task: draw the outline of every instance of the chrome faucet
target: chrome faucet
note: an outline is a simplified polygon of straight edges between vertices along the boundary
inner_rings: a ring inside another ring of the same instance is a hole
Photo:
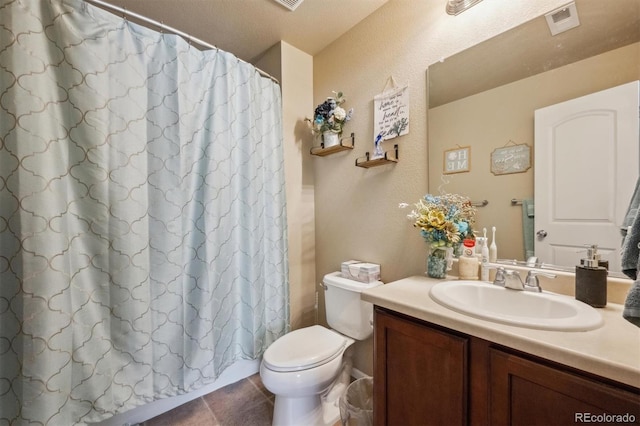
[[[511,270],[505,270],[505,283],[504,287],[509,289],[521,291],[525,289],[525,285],[520,276],[519,271]]]
[[[521,278],[519,271],[507,269],[503,267],[497,267],[495,278],[493,283],[506,288],[519,291],[525,291],[542,292],[542,289],[539,283],[538,276],[544,276],[550,278],[556,278],[555,274],[533,271],[529,271],[524,281]]]

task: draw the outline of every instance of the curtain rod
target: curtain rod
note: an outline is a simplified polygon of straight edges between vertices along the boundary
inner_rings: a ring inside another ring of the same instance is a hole
[[[186,33],[140,14],[130,11],[125,8],[113,5],[101,0],[84,0],[85,2],[108,9],[139,20],[156,27],[179,36],[185,39],[190,43],[195,43],[205,48],[218,50],[217,47]],[[258,73],[262,76],[270,79],[279,85],[279,81],[274,77],[262,70],[256,67],[252,64],[251,65],[255,68]],[[246,62],[236,56],[239,61]]]

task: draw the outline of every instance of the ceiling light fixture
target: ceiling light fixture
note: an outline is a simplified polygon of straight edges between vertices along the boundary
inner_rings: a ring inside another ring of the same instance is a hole
[[[476,4],[482,0],[448,0],[446,6],[446,12],[451,15],[456,15],[466,10]]]

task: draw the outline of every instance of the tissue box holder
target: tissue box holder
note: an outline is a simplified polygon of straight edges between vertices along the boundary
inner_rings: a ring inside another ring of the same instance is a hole
[[[369,283],[380,280],[380,265],[376,264],[363,262],[355,260],[352,260],[341,263],[341,277],[365,283]]]

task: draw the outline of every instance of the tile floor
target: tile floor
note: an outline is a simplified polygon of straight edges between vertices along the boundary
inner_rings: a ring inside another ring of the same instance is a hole
[[[238,382],[234,383],[203,396],[145,422],[140,426],[270,426],[273,413],[274,396],[262,384],[259,374],[255,374]]]

